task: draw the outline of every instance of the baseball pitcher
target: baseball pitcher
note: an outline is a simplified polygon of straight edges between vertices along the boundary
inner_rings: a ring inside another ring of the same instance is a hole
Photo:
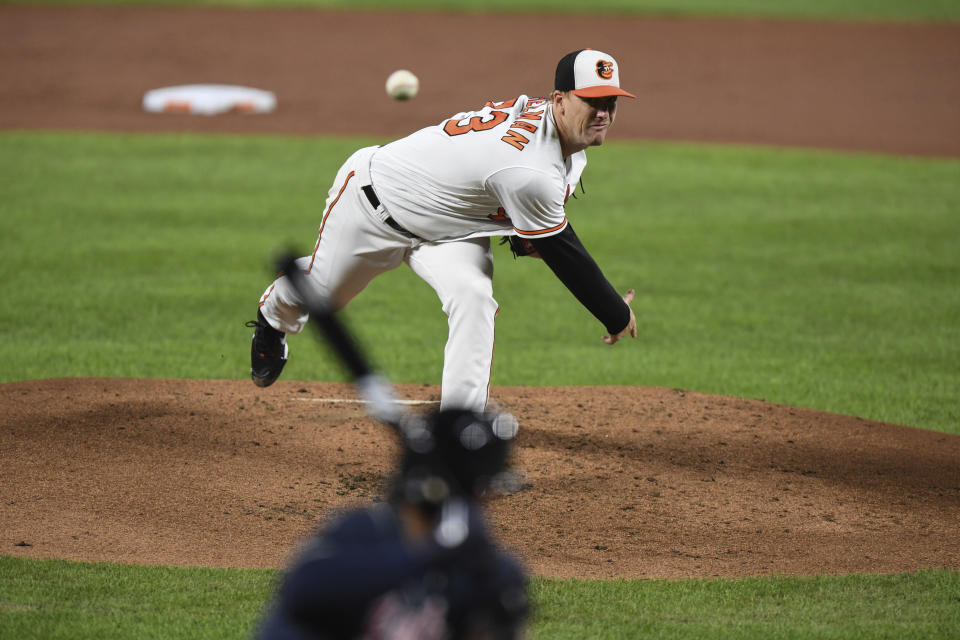
[[[458,407],[484,411],[488,400],[494,341],[494,325],[499,306],[493,295],[491,236],[508,236],[516,253],[538,255],[582,304],[607,330],[603,340],[610,345],[627,336],[636,337],[636,319],[630,307],[634,291],[619,295],[581,243],[565,215],[564,207],[586,164],[585,148],[602,144],[615,118],[618,96],[636,97],[620,88],[618,63],[607,53],[584,48],[564,56],[556,66],[554,90],[548,99],[519,96],[507,101],[487,103],[481,110],[460,113],[389,144],[359,149],[342,165],[329,192],[313,253],[296,261],[311,286],[337,309],[342,308],[377,275],[405,263],[437,292],[449,324],[442,377],[441,408]],[[279,377],[288,357],[286,334],[300,332],[308,320],[301,297],[282,274],[260,297],[251,354],[251,377],[258,386],[269,386]]]

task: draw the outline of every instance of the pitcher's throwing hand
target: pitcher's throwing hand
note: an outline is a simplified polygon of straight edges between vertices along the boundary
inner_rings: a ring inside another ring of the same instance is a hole
[[[623,330],[616,334],[605,335],[601,338],[607,345],[612,345],[628,335],[633,338],[637,337],[636,319],[633,311],[631,307],[629,323]],[[629,289],[623,297],[624,302],[629,306],[635,295],[634,289]]]

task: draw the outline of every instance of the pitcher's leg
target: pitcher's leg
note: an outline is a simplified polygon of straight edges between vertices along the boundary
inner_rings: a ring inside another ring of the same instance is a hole
[[[445,243],[425,243],[418,246],[407,259],[411,268],[435,290],[448,317],[448,337],[444,353],[441,400],[441,408],[465,408],[480,411],[484,410],[488,400],[494,345],[495,318],[499,309],[492,292],[493,260],[488,237]]]
[[[264,318],[273,328],[286,333],[299,333],[303,328],[308,320],[308,316],[300,307],[301,301],[286,277],[282,275],[270,284],[261,297],[258,305],[260,312]],[[297,259],[298,267],[305,270],[310,257]]]
[[[337,309],[342,308],[377,275],[399,265],[410,248],[411,240],[401,237],[373,215],[370,202],[363,196],[349,161],[341,169],[329,193],[313,254],[297,260],[297,267],[303,271],[307,286]],[[269,386],[278,378],[287,360],[286,333],[299,333],[307,323],[308,316],[302,308],[302,300],[285,275],[281,275],[266,289],[259,302],[257,320],[249,324],[256,327],[251,350],[251,374],[254,382],[260,386]]]
[[[297,260],[297,265],[303,270],[308,285],[336,309],[342,308],[376,276],[399,265],[410,247],[409,240],[398,238],[395,232],[371,215],[368,210],[370,205],[358,188],[353,172],[341,169],[329,195],[313,253]],[[301,307],[302,301],[285,276],[279,276],[264,292],[259,302],[260,312],[272,327],[286,333],[300,333],[309,318]]]

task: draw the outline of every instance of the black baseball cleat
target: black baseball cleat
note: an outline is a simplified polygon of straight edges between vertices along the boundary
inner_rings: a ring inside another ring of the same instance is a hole
[[[266,387],[274,383],[280,375],[288,358],[288,350],[285,333],[277,330],[270,326],[258,308],[257,320],[247,322],[245,326],[255,328],[251,349],[251,376],[253,381],[257,386]]]

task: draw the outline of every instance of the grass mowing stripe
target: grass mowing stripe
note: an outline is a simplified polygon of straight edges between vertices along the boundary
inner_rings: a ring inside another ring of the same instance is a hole
[[[610,349],[599,340],[603,330],[538,260],[513,260],[505,247],[496,247],[495,295],[500,303],[494,385],[617,384],[676,387],[770,401],[959,433],[960,263],[954,245],[960,231],[960,162],[790,150],[658,144],[610,144],[593,152],[585,177],[587,193],[568,203],[568,212],[579,234],[617,288],[636,287],[640,339]],[[0,271],[14,304],[0,308],[5,359],[0,381],[67,376],[244,378],[248,368],[249,332],[242,324],[255,313],[255,301],[272,277],[270,257],[281,246],[312,247],[329,181],[341,160],[363,141],[258,137],[60,134],[0,133],[0,172],[11,178],[0,185],[0,231],[8,239]],[[378,279],[350,305],[346,314],[382,369],[399,382],[438,383],[447,324],[432,290],[403,267]],[[343,380],[339,366],[310,338],[294,337],[288,379]]]
[[[792,19],[886,20],[960,20],[960,5],[950,0],[847,0],[840,2],[825,0],[780,0],[776,3],[765,0],[603,0],[588,5],[570,0],[459,0],[455,5],[448,0],[101,0],[97,4],[146,5],[187,5],[274,8],[311,8],[345,10],[428,11],[524,13],[567,13],[672,16],[762,17]],[[87,4],[90,0],[32,0],[31,4]]]
[[[542,639],[728,638],[950,638],[960,622],[960,571],[929,570],[906,575],[791,578],[756,578],[732,580],[661,580],[603,581],[534,579],[530,588],[535,608],[529,636]],[[0,557],[0,638],[39,639],[117,637],[158,638],[248,638],[270,596],[280,573],[270,570],[242,570],[130,566]]]

